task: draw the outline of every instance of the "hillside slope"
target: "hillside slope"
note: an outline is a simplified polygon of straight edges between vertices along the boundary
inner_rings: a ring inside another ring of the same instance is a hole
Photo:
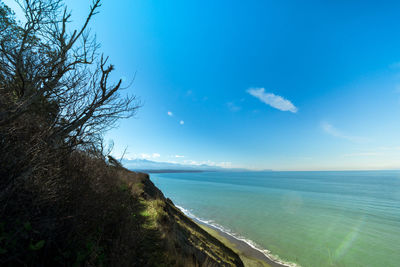
[[[159,255],[154,255],[154,265],[163,264],[170,266],[243,266],[239,256],[221,242],[205,231],[173,205],[171,200],[165,198],[161,191],[151,182],[148,175],[143,173],[136,173],[124,170],[120,174],[122,181],[127,185],[133,196],[137,198],[143,205],[143,210],[140,214],[146,219],[143,223],[143,230],[152,231],[157,240],[153,239],[145,240],[145,246],[154,247],[154,241],[158,245]],[[150,256],[147,263],[142,263],[151,265],[153,260],[153,256]]]
[[[50,160],[46,172],[28,176],[23,180],[17,180],[18,184],[6,200],[0,202],[0,266],[215,266],[244,266],[239,256],[188,218],[168,199],[153,184],[146,173],[137,173],[124,169],[120,165],[83,152],[77,152],[65,157],[59,165]]]

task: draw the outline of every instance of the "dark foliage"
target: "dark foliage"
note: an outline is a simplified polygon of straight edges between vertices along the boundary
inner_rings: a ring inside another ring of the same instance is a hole
[[[121,193],[116,178],[119,166],[108,166],[102,148],[102,136],[104,132],[114,126],[118,119],[133,116],[139,105],[134,97],[120,95],[122,81],[110,82],[113,65],[107,65],[108,59],[98,52],[98,45],[88,30],[88,25],[100,6],[100,0],[94,0],[84,25],[78,30],[68,29],[70,13],[60,0],[24,0],[19,3],[25,14],[24,24],[17,22],[11,10],[0,2],[0,265],[50,266],[69,265],[102,265],[111,259],[105,255],[113,255],[115,244],[110,242],[129,217],[129,213],[139,208],[128,193]],[[129,203],[125,207],[115,203]]]

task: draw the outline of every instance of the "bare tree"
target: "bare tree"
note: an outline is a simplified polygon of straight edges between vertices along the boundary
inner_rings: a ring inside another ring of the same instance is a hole
[[[101,5],[100,0],[93,1],[86,19],[81,28],[72,31],[68,28],[71,15],[61,0],[21,0],[17,1],[25,14],[25,22],[21,24],[17,23],[7,8],[3,5],[0,10],[0,127],[9,127],[25,114],[38,114],[44,119],[40,122],[47,141],[57,148],[63,146],[71,148],[92,145],[101,139],[102,132],[114,126],[118,119],[132,116],[140,105],[133,95],[121,97],[122,81],[110,82],[110,76],[115,67],[108,63],[108,58],[99,53],[99,46],[94,36],[89,33],[89,23]]]

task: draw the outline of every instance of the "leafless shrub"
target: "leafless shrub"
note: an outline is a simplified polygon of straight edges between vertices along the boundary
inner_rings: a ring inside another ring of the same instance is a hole
[[[20,5],[24,11],[26,22],[22,25],[17,24],[4,10],[5,18],[0,19],[2,31],[0,38],[0,86],[1,90],[0,105],[0,126],[4,127],[13,123],[24,114],[29,113],[39,114],[46,119],[44,130],[47,135],[47,141],[58,147],[63,146],[73,147],[90,145],[98,141],[99,135],[114,125],[118,119],[132,116],[140,105],[134,96],[121,97],[119,92],[122,88],[122,80],[112,84],[109,78],[114,68],[113,64],[108,64],[108,57],[104,57],[98,50],[99,46],[88,30],[88,25],[100,6],[100,0],[94,0],[84,24],[81,28],[70,32],[68,27],[71,14],[63,4],[61,0],[21,0]]]
[[[107,239],[111,239],[114,231],[110,225],[127,216],[126,209],[112,202],[118,200],[129,201],[128,195],[121,194],[114,179],[116,169],[106,163],[102,137],[104,132],[114,126],[118,119],[133,116],[140,104],[134,96],[121,96],[119,92],[124,88],[121,80],[113,83],[110,78],[114,68],[99,51],[99,46],[89,29],[89,23],[100,7],[100,0],[94,0],[82,28],[69,30],[70,13],[61,0],[20,0],[19,3],[25,15],[24,23],[17,22],[9,8],[0,2],[0,264],[45,265],[51,263],[74,263],[76,256],[71,242],[85,250],[88,241],[91,245],[91,252],[83,258],[94,266],[100,258]]]

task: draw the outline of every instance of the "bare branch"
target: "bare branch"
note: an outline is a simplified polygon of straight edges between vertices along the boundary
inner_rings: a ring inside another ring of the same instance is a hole
[[[109,58],[98,53],[99,46],[94,36],[90,34],[89,25],[92,18],[96,15],[101,4],[101,0],[94,0],[84,23],[81,28],[70,31],[69,26],[71,15],[61,0],[20,0],[19,3],[25,13],[26,23],[20,25],[5,15],[0,20],[0,28],[5,29],[0,35],[0,127],[5,127],[17,121],[21,117],[27,115],[44,116],[47,125],[43,125],[43,129],[46,133],[48,140],[56,146],[76,147],[93,142],[97,143],[103,132],[113,127],[118,119],[132,116],[141,105],[134,96],[121,97],[119,91],[128,87],[122,87],[122,79],[112,83],[110,77],[114,70],[114,65],[108,63]]]

